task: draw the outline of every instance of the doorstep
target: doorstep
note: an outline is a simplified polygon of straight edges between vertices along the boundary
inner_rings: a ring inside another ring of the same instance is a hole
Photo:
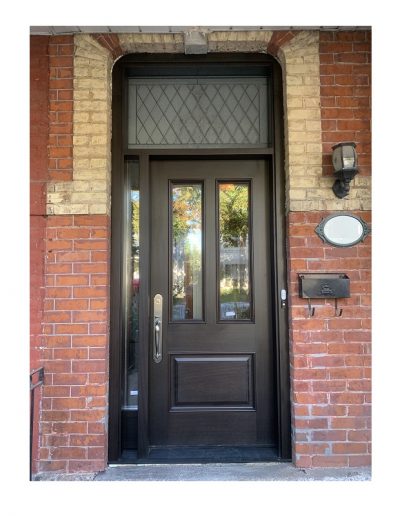
[[[349,468],[324,468],[310,469],[296,468],[290,463],[259,463],[225,464],[164,464],[118,465],[108,467],[105,471],[98,473],[54,474],[42,473],[34,476],[35,481],[51,481],[55,480],[70,481],[209,481],[367,481],[371,480],[371,468],[367,467]]]

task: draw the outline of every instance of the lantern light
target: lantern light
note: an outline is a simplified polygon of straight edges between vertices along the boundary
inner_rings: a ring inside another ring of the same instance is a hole
[[[343,142],[333,146],[332,161],[334,168],[334,173],[336,180],[332,188],[335,195],[339,198],[343,198],[349,194],[350,188],[350,182],[358,172],[358,167],[357,154],[355,149],[356,145],[354,142]]]

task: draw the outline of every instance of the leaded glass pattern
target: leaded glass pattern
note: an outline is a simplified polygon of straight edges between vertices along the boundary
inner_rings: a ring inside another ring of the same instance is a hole
[[[263,146],[267,145],[267,78],[232,78],[222,77],[204,79],[182,78],[170,79],[166,78],[140,79],[129,79],[129,119],[128,144],[129,148],[142,147],[222,147],[238,145],[245,147]]]

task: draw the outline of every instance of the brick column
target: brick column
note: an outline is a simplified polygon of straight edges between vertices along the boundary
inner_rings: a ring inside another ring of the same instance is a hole
[[[291,186],[289,195],[292,199],[288,221],[288,246],[289,250],[291,370],[294,462],[301,467],[324,466],[362,466],[371,464],[371,237],[353,247],[347,248],[334,247],[324,244],[315,232],[315,228],[326,215],[349,210],[371,224],[371,146],[370,31],[351,32],[321,32],[319,46],[320,69],[317,76],[320,85],[321,137],[322,149],[318,166],[288,166]],[[298,274],[302,272],[340,272],[349,275],[351,298],[338,301],[343,309],[343,317],[335,317],[333,301],[315,300],[315,317],[308,317],[306,302],[298,297]],[[344,199],[336,199],[331,190],[334,180],[331,160],[333,144],[347,140],[356,141],[359,155],[360,173],[352,183],[350,195]],[[289,139],[288,151],[296,161],[303,160],[309,144],[292,147]]]
[[[45,368],[45,383],[42,402],[39,468],[41,472],[82,472],[103,470],[107,463],[109,294],[110,198],[110,127],[111,107],[110,84],[111,63],[109,52],[89,36],[50,38],[50,96],[49,181],[47,185],[47,214],[45,260],[45,289],[42,362]]]
[[[108,353],[109,309],[109,217],[97,215],[92,216],[77,215],[73,216],[53,216],[48,218],[46,260],[46,311],[45,315],[43,363],[46,373],[43,395],[40,467],[41,471],[62,471],[67,472],[104,470],[107,462]]]
[[[30,369],[34,370],[41,366],[42,325],[44,304],[44,251],[45,247],[46,211],[47,152],[48,136],[49,125],[48,114],[49,59],[48,54],[48,36],[32,37],[30,43],[30,96],[31,100],[30,115],[30,345],[31,349],[30,360]],[[38,441],[38,430],[39,410],[41,402],[41,389],[37,388],[34,393],[35,399],[35,406],[33,436],[33,472],[37,471]]]

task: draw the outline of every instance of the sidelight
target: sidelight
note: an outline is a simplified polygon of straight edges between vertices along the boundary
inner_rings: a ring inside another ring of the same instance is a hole
[[[139,233],[139,213],[140,203],[139,180],[139,170],[138,161],[126,161],[127,175],[126,173],[127,186],[126,203],[124,208],[125,212],[124,220],[126,225],[125,234],[125,269],[124,273],[126,280],[125,303],[125,315],[126,321],[124,359],[124,409],[137,409],[138,403],[138,356],[139,334],[139,252],[140,248]]]
[[[203,320],[203,211],[202,206],[203,188],[201,183],[193,184],[172,184],[171,193],[171,211],[172,257],[171,261],[172,275],[172,321]]]
[[[251,281],[250,238],[250,184],[246,182],[218,182],[218,219],[219,229],[218,233],[219,243],[219,320],[252,320]]]

